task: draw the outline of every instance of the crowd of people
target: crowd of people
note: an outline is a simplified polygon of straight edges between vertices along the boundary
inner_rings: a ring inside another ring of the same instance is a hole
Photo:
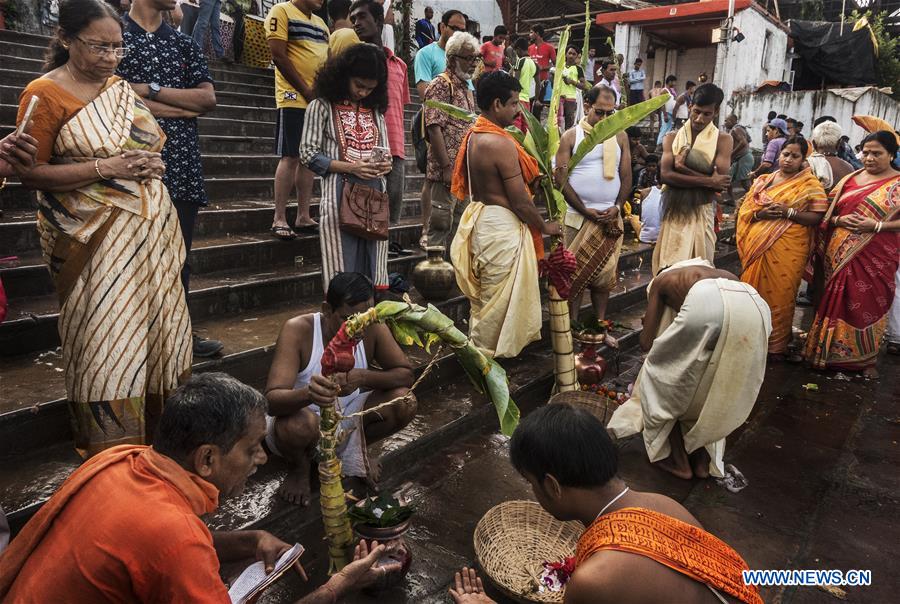
[[[253,556],[269,564],[289,546],[266,532],[210,533],[199,517],[236,493],[269,454],[284,458],[291,468],[279,492],[289,502],[305,507],[312,498],[309,478],[322,406],[337,404],[346,415],[394,401],[374,414],[343,419],[339,452],[346,475],[377,483],[380,468],[365,447],[407,426],[417,413],[412,366],[386,326],[371,328],[356,349],[354,369],[327,380],[320,375],[325,347],[347,317],[370,308],[389,285],[387,225],[400,220],[405,156],[404,108],[410,99],[407,65],[383,42],[387,15],[380,0],[330,1],[331,27],[316,13],[323,0],[292,0],[272,7],[265,28],[275,67],[276,153],[274,236],[285,240],[317,232],[322,251],[323,311],[291,318],[281,328],[264,395],[224,375],[189,376],[193,357],[218,353],[222,344],[193,335],[187,302],[190,248],[200,208],[206,204],[196,118],[215,108],[215,85],[200,46],[165,20],[175,0],[133,0],[125,16],[100,0],[68,0],[60,6],[59,30],[49,46],[44,75],[28,84],[20,98],[19,122],[34,95],[42,99],[23,132],[0,141],[0,177],[16,175],[37,193],[41,248],[59,295],[62,350],[77,449],[87,460],[12,542],[0,574],[0,599],[47,602],[63,592],[80,601],[227,601],[218,562]],[[541,336],[542,316],[538,262],[546,256],[544,237],[561,239],[577,261],[568,298],[575,319],[588,289],[594,318],[603,322],[626,231],[655,246],[641,345],[647,355],[629,400],[615,411],[607,429],[618,439],[641,432],[649,461],[679,478],[724,476],[725,438],[750,416],[769,360],[806,360],[813,368],[852,371],[871,379],[890,319],[888,352],[900,353],[900,244],[900,137],[889,125],[864,115],[856,121],[869,132],[855,157],[834,117],[820,116],[807,141],[801,122],[775,114],[767,122],[758,166],[738,115],[720,116],[724,93],[703,74],[676,95],[674,75],[648,92],[673,97],[659,113],[660,143],[651,153],[631,128],[597,145],[570,171],[573,152],[602,120],[645,97],[646,76],[639,58],[624,78],[622,57],[598,58],[593,48],[584,70],[578,48],[567,48],[558,122],[563,130],[552,174],[546,175],[507,128],[520,124],[525,107],[540,117],[556,53],[539,24],[514,41],[502,25],[483,43],[470,33],[464,13],[448,9],[434,29],[429,8],[416,26],[414,84],[420,98],[451,104],[478,116],[474,121],[428,106],[416,124],[425,138],[422,245],[441,247],[455,268],[457,285],[470,302],[469,338],[495,358],[512,358]],[[644,571],[646,599],[656,601],[675,588],[701,603],[723,592],[745,603],[762,601],[739,577],[746,564],[734,550],[704,531],[686,509],[665,497],[632,491],[616,477],[616,449],[596,418],[564,405],[550,405],[523,419],[510,444],[510,459],[551,515],[587,525],[567,601],[596,601]],[[616,573],[599,581],[613,544],[603,528],[615,520],[635,533],[653,529],[695,552],[672,571],[672,547],[652,552],[635,545]],[[331,602],[393,570],[378,563],[382,547],[362,541],[353,563],[300,602]],[[715,267],[717,212],[727,200],[735,203],[740,276]],[[553,178],[569,207],[562,223],[544,219],[535,202],[542,178]],[[464,568],[450,593],[457,602],[488,602],[476,573]],[[795,307],[802,280],[815,313],[804,345],[795,343]],[[383,208],[358,224],[346,213],[364,198]],[[322,178],[318,223],[309,215],[314,174]],[[286,214],[292,188],[299,207],[292,226]],[[127,524],[135,506],[149,506],[146,518]],[[90,545],[76,558],[67,555],[75,542]]]

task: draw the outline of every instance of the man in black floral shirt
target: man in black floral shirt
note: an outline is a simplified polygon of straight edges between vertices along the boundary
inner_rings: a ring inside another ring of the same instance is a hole
[[[118,74],[128,81],[154,114],[167,137],[161,156],[167,168],[163,179],[178,214],[186,249],[190,253],[194,228],[200,207],[208,202],[204,186],[199,145],[197,117],[214,109],[216,105],[215,91],[206,61],[200,48],[188,37],[172,28],[162,17],[164,12],[175,9],[176,0],[133,0],[129,13],[124,18],[124,44],[131,50],[119,65]],[[194,356],[205,357],[217,354],[224,346],[219,341],[202,339],[194,335]],[[182,270],[182,279],[186,295],[189,290],[190,265],[187,260]]]

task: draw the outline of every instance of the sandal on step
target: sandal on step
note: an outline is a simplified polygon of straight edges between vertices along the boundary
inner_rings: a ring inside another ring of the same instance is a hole
[[[295,239],[296,235],[291,228],[285,225],[277,225],[271,227],[270,232],[274,237],[283,241],[289,241]]]

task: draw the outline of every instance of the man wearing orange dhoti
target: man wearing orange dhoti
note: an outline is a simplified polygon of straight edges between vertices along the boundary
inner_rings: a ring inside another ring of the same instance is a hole
[[[510,455],[513,466],[530,482],[537,502],[558,520],[580,520],[587,528],[578,542],[575,557],[575,570],[566,584],[564,602],[568,604],[675,602],[682,604],[713,604],[727,602],[762,604],[757,588],[743,584],[742,572],[749,566],[734,549],[704,529],[693,515],[676,501],[661,495],[631,490],[617,475],[617,451],[601,422],[587,411],[562,404],[548,404],[521,420],[510,442]],[[456,604],[486,604],[492,601],[485,594],[474,570],[463,568],[450,592]]]

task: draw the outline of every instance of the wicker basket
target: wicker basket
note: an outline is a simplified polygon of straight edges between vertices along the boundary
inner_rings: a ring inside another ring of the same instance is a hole
[[[589,412],[599,419],[605,427],[606,426],[614,411],[618,408],[617,404],[608,398],[592,392],[578,391],[569,391],[555,394],[551,398],[549,404],[569,404],[577,408],[583,409]]]
[[[474,535],[474,547],[477,559],[485,574],[504,592],[521,602],[563,602],[563,592],[538,591],[538,580],[542,571],[542,562],[555,562],[574,555],[577,542],[585,527],[579,522],[559,522],[533,501],[508,501],[495,506],[485,514],[476,527]]]

